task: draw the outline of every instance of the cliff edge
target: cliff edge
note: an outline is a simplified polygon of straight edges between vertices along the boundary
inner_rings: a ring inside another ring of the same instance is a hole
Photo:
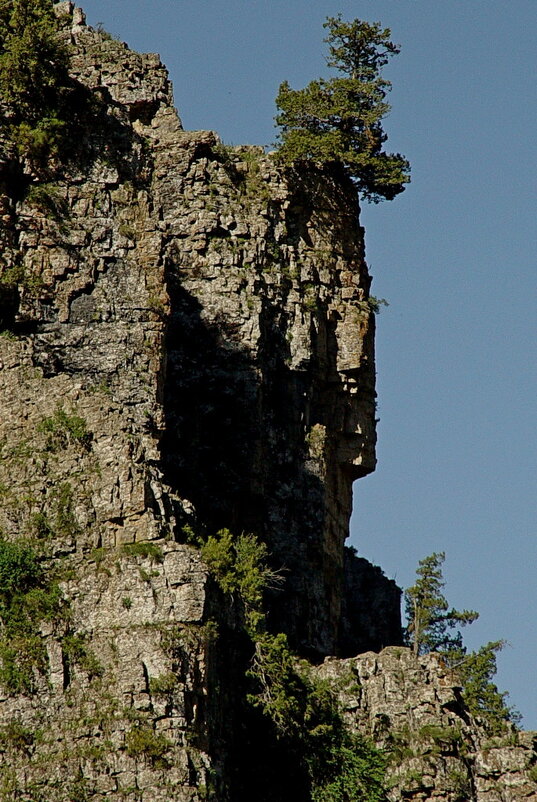
[[[63,39],[70,49],[70,74],[90,110],[73,156],[57,159],[46,175],[16,150],[0,130],[0,369],[0,498],[2,625],[0,641],[0,800],[71,802],[121,800],[136,802],[310,798],[305,787],[288,783],[293,764],[271,731],[253,729],[238,708],[252,652],[241,628],[241,602],[223,593],[194,543],[223,529],[253,533],[267,546],[271,567],[282,580],[267,596],[269,631],[285,633],[296,653],[337,674],[356,653],[401,647],[400,591],[382,572],[344,549],[352,503],[352,482],[375,469],[374,313],[354,185],[343,176],[322,169],[282,170],[260,147],[225,147],[213,132],[185,132],[174,108],[169,78],[157,55],[134,54],[126,45],[86,25],[83,12],[68,1],[55,5]],[[444,799],[512,800],[536,798],[527,771],[537,758],[525,744],[521,780],[495,796],[473,780],[467,798],[446,787]],[[421,786],[391,798],[439,799]],[[434,681],[415,675],[416,689]],[[359,681],[367,694],[368,678],[362,670]],[[286,768],[273,777],[276,759]]]

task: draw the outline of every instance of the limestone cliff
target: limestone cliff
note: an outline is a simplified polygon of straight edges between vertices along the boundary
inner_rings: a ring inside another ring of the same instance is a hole
[[[167,75],[156,57],[133,54],[126,46],[84,26],[77,11],[71,29],[73,75],[99,99],[99,113],[85,143],[86,162],[69,163],[54,184],[66,209],[63,221],[51,218],[49,211],[7,197],[4,235],[11,260],[19,259],[31,285],[21,288],[13,331],[33,334],[10,348],[43,373],[39,383],[34,372],[14,405],[15,416],[22,401],[42,417],[53,412],[58,403],[77,408],[93,432],[91,452],[100,465],[102,485],[92,481],[77,517],[89,525],[76,547],[104,546],[170,535],[179,540],[182,524],[195,522],[209,529],[251,530],[270,543],[275,564],[288,572],[287,591],[273,603],[285,610],[285,627],[301,646],[327,655],[337,648],[343,552],[351,508],[351,481],[375,468],[373,318],[367,302],[369,283],[353,187],[318,171],[284,176],[260,148],[223,148],[212,132],[184,132],[174,109]],[[101,417],[117,438],[103,450]],[[40,403],[46,385],[47,405]]]
[[[55,7],[71,51],[71,76],[91,99],[91,113],[74,158],[59,161],[46,179],[0,135],[0,193],[2,260],[0,265],[1,529],[5,541],[31,547],[48,571],[28,591],[41,599],[26,630],[15,624],[10,644],[2,630],[0,685],[0,800],[178,800],[307,799],[284,775],[275,779],[272,759],[293,771],[266,733],[251,732],[240,710],[241,683],[251,655],[240,626],[240,604],[223,595],[191,542],[193,532],[208,535],[222,528],[255,533],[269,547],[272,563],[285,580],[269,599],[269,628],[287,633],[297,653],[318,661],[401,644],[399,589],[376,569],[343,549],[350,515],[352,482],[375,468],[374,322],[355,191],[345,178],[323,170],[282,171],[260,147],[223,147],[213,132],[185,132],[174,108],[168,76],[156,55],[138,55],[116,40],[85,25],[83,12],[64,1]],[[437,795],[447,799],[520,800],[534,793],[525,779],[501,796],[482,796],[474,779],[470,797],[457,796],[444,784]],[[430,680],[410,671],[417,696]],[[520,770],[536,759],[528,745]],[[329,660],[334,672],[348,664]]]
[[[501,735],[490,737],[482,723],[470,716],[463,702],[456,675],[447,668],[436,654],[415,657],[409,649],[391,646],[378,653],[368,652],[347,660],[327,659],[318,669],[319,675],[330,680],[338,689],[349,727],[369,734],[388,756],[387,799],[393,802],[404,799],[419,800],[474,800],[478,802],[511,802],[537,799],[537,788],[534,771],[537,742],[537,734],[509,728]]]

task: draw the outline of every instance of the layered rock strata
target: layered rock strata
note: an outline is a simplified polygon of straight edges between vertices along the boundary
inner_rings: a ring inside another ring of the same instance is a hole
[[[384,641],[384,618],[393,620],[391,637],[399,638],[398,589],[378,574],[378,627],[356,634],[342,622],[343,542],[348,533],[352,481],[375,468],[373,318],[368,301],[369,284],[355,193],[345,180],[317,170],[284,174],[259,147],[226,148],[212,132],[184,132],[174,107],[167,75],[157,56],[132,53],[127,46],[85,25],[83,13],[67,1],[55,7],[72,54],[71,72],[90,111],[73,153],[45,177],[3,138],[0,168],[2,197],[1,368],[1,527],[4,537],[40,552],[60,586],[66,610],[21,637],[19,657],[4,654],[5,682],[0,704],[6,800],[30,793],[50,799],[199,799],[211,776],[226,774],[225,698],[232,692],[222,686],[226,660],[245,666],[240,645],[215,647],[213,620],[233,632],[233,619],[189,539],[193,530],[206,536],[222,528],[253,532],[269,545],[272,562],[285,579],[271,603],[271,627],[288,632],[294,646],[306,654],[353,653],[357,637],[372,645]],[[365,567],[350,556],[350,572],[358,582]],[[39,652],[20,663],[31,641]]]
[[[85,130],[84,159],[72,160],[57,172],[53,188],[56,215],[31,192],[15,200],[6,186],[4,243],[7,267],[19,262],[26,278],[17,298],[7,298],[4,314],[15,334],[27,335],[8,347],[16,363],[6,382],[22,371],[17,394],[8,389],[16,422],[8,439],[25,438],[18,416],[21,403],[28,409],[27,424],[35,426],[59,405],[79,410],[92,430],[91,452],[101,471],[77,496],[79,528],[77,550],[166,536],[179,540],[185,523],[211,530],[253,531],[269,544],[275,566],[287,574],[286,590],[272,604],[275,627],[286,629],[300,648],[323,655],[337,651],[342,589],[343,543],[348,533],[352,480],[373,470],[375,462],[373,318],[368,301],[369,282],[354,190],[344,179],[313,170],[284,175],[259,147],[225,148],[211,132],[184,132],[174,109],[167,74],[156,56],[139,56],[118,42],[85,26],[81,12],[65,2],[58,6],[72,49],[72,76],[92,94],[94,130]],[[397,591],[386,582],[388,606],[397,629]],[[26,165],[26,182],[34,182],[31,165]],[[348,653],[356,651],[346,634]]]
[[[86,26],[83,13],[67,1],[55,6],[65,39],[72,51],[71,75],[87,107],[85,124],[69,155],[44,176],[28,158],[22,160],[0,130],[0,328],[0,449],[1,540],[34,550],[48,570],[48,583],[39,575],[24,602],[32,612],[25,627],[16,621],[14,647],[0,631],[0,800],[195,802],[208,797],[235,802],[251,797],[256,767],[274,756],[289,761],[279,747],[251,740],[246,751],[253,764],[246,767],[239,740],[248,737],[235,711],[249,657],[237,601],[223,596],[191,542],[193,534],[207,536],[222,528],[255,533],[267,546],[284,583],[269,599],[269,627],[286,633],[297,652],[317,660],[401,643],[399,589],[378,570],[342,547],[348,532],[352,482],[375,468],[374,322],[355,191],[344,176],[311,168],[284,172],[260,147],[225,148],[212,132],[184,132],[174,107],[168,75],[156,55],[138,55],[106,34]],[[293,796],[284,775],[273,798]]]
[[[463,702],[456,675],[434,654],[417,657],[409,649],[391,646],[378,653],[368,652],[346,660],[327,658],[317,671],[319,676],[329,680],[337,688],[347,721],[351,729],[370,736],[388,757],[387,785],[389,802],[404,800],[422,800],[444,802],[520,802],[537,799],[537,732],[521,732],[509,727],[502,735],[490,736],[484,722],[470,716]]]

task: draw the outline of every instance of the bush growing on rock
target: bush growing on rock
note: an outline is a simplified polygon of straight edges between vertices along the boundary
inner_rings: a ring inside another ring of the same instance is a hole
[[[46,654],[39,630],[39,623],[44,620],[53,620],[60,616],[62,605],[62,597],[58,585],[48,579],[36,553],[27,545],[0,540],[0,683],[8,693],[32,693],[35,689],[35,670],[44,674],[46,667]]]
[[[6,108],[13,141],[21,155],[27,155],[37,159],[45,159],[57,153],[62,143],[66,121],[65,97],[70,83],[67,70],[69,61],[67,50],[58,39],[58,24],[54,13],[52,0],[8,0],[0,6],[0,97]]]

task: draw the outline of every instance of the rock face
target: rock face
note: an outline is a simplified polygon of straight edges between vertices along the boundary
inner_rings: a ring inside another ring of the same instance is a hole
[[[401,644],[399,589],[379,571],[343,548],[351,510],[351,482],[375,469],[374,323],[355,192],[345,177],[321,170],[282,171],[259,147],[224,148],[212,132],[184,132],[174,107],[168,77],[157,56],[132,53],[124,44],[86,26],[81,10],[65,1],[55,6],[65,40],[72,46],[72,77],[91,100],[91,113],[76,152],[44,180],[29,160],[19,160],[0,131],[0,329],[0,448],[0,543],[30,544],[49,568],[49,580],[27,578],[26,623],[3,624],[0,634],[0,800],[100,801],[241,800],[256,795],[241,779],[240,745],[235,742],[237,687],[250,658],[238,624],[241,613],[233,599],[224,598],[191,542],[193,532],[209,535],[222,528],[254,533],[269,546],[272,564],[283,575],[283,586],[269,598],[269,627],[286,633],[298,653],[316,660]],[[518,746],[510,764],[502,751],[480,752],[482,786],[504,772],[526,790],[514,766],[530,759]],[[409,671],[416,690],[440,679],[430,679]],[[470,799],[519,799],[514,796],[474,796]],[[330,659],[331,672],[348,664]],[[275,798],[287,799],[284,782]],[[385,660],[368,654],[359,661]]]
[[[368,652],[351,659],[341,660],[329,658],[318,669],[319,676],[330,679],[340,690],[340,697],[350,728],[367,734],[388,754],[388,799],[392,802],[400,800],[474,800],[478,802],[517,802],[537,799],[535,776],[537,733],[508,731],[500,737],[488,737],[482,723],[472,718],[465,709],[456,679],[435,654],[416,657],[407,648],[389,647],[378,653]]]
[[[271,604],[275,627],[286,630],[300,649],[323,655],[339,651],[344,541],[348,533],[353,480],[373,470],[375,463],[373,317],[367,300],[369,283],[353,186],[319,171],[283,175],[259,147],[224,148],[212,132],[184,132],[174,109],[167,74],[156,56],[138,56],[125,46],[83,25],[83,16],[64,2],[57,9],[69,25],[73,76],[97,98],[96,129],[87,133],[85,163],[71,162],[56,179],[54,190],[63,219],[28,199],[14,203],[6,186],[6,255],[21,262],[28,280],[13,305],[14,332],[33,334],[8,346],[14,369],[4,374],[15,422],[3,421],[14,439],[21,440],[19,407],[28,409],[27,424],[32,429],[59,407],[79,411],[91,430],[91,457],[99,467],[99,480],[83,481],[85,504],[77,492],[78,550],[167,536],[180,540],[182,525],[253,532],[270,544],[274,566],[287,574],[286,588]],[[379,585],[390,587],[391,598],[385,611],[398,630],[397,590],[379,575]],[[346,633],[347,654],[357,651]]]

